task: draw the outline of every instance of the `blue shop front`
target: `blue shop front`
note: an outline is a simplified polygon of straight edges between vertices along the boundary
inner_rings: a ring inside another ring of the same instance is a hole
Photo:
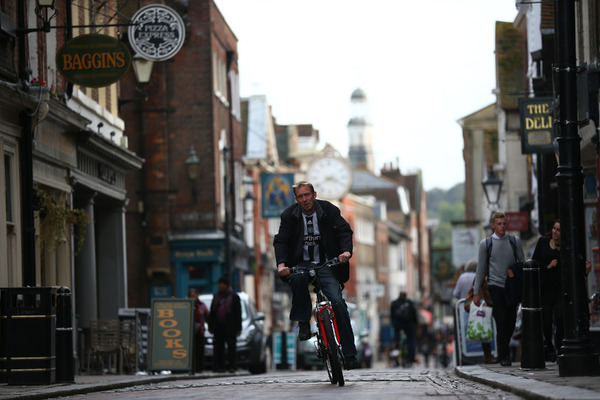
[[[207,232],[189,233],[170,236],[170,259],[175,268],[175,283],[176,297],[186,297],[190,288],[196,288],[199,294],[216,292],[218,279],[228,273],[225,254],[225,236],[223,232],[217,231]],[[230,240],[231,259],[234,266],[233,273],[230,277],[231,286],[237,291],[242,290],[240,286],[240,274],[248,272],[248,249],[244,242],[233,236]]]

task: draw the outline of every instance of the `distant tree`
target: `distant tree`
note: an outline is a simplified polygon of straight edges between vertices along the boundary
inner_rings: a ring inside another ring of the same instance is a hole
[[[465,211],[464,198],[464,184],[458,184],[449,190],[445,191],[441,189],[434,189],[427,192],[428,216],[429,218],[438,220],[438,224],[432,228],[432,244],[433,248],[442,248],[451,246],[452,237],[452,221],[463,220]]]

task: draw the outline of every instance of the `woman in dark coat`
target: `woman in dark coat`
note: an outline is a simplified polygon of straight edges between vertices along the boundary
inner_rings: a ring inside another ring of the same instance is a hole
[[[545,347],[546,360],[555,362],[557,357],[557,351],[560,347],[564,336],[564,331],[563,318],[564,310],[562,301],[562,291],[560,249],[560,221],[556,220],[550,232],[539,239],[532,258],[538,262],[540,270],[540,285],[542,312],[543,328]]]

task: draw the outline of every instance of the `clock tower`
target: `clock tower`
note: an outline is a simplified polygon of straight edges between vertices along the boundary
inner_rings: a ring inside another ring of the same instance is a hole
[[[353,169],[366,169],[374,174],[374,160],[372,148],[372,128],[368,114],[368,105],[366,93],[362,89],[358,88],[351,94],[351,116],[348,123],[349,143],[349,151],[348,155]]]

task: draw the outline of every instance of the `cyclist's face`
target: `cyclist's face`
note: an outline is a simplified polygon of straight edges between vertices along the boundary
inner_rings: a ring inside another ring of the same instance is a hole
[[[295,189],[295,199],[300,205],[302,212],[306,214],[313,214],[315,206],[315,201],[317,193],[316,192],[312,192],[309,186],[302,186]]]
[[[504,218],[495,218],[491,225],[492,228],[498,237],[502,237],[505,235],[506,229],[505,230],[506,224],[506,219]]]

